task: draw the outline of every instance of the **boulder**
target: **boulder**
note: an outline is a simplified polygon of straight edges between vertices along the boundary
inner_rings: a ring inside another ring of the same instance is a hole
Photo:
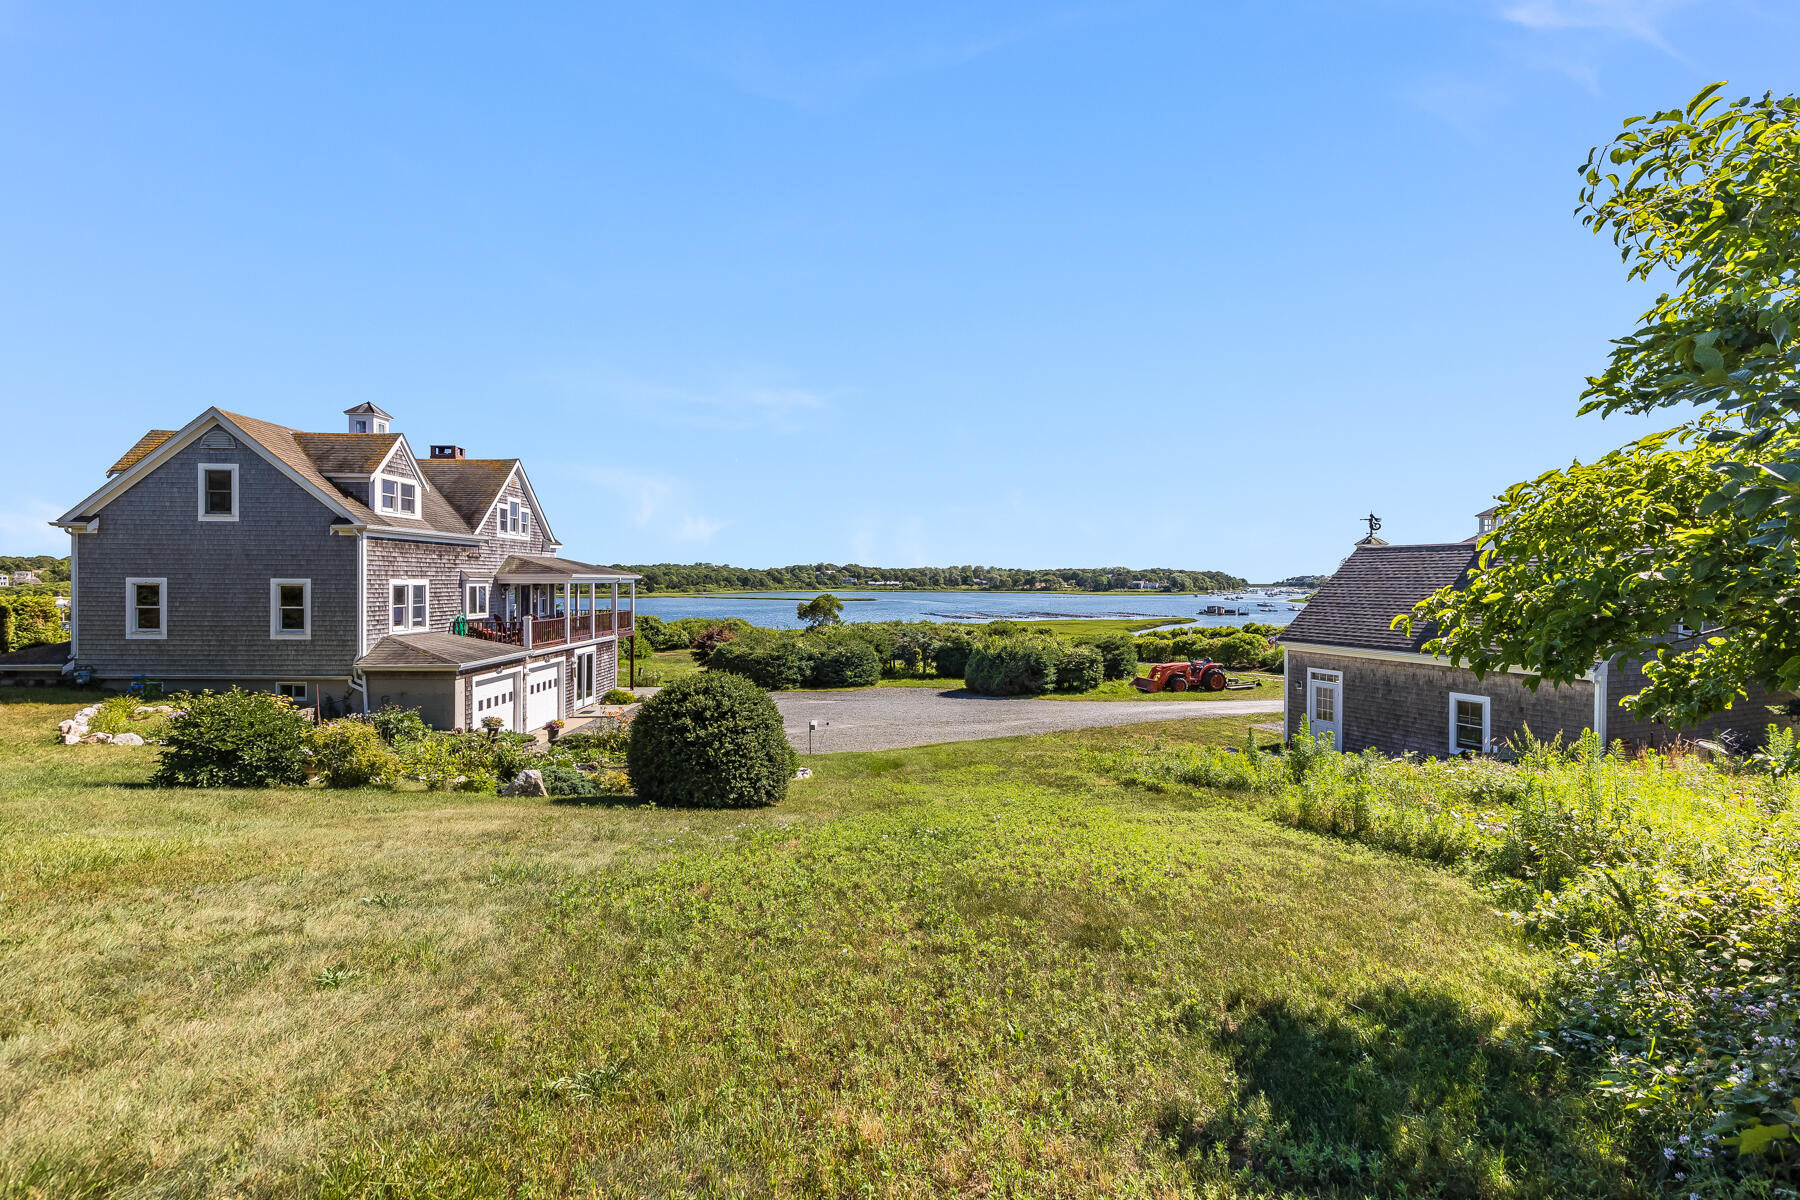
[[[810,779],[813,774],[812,769],[807,767],[797,768],[794,778],[798,780]]]
[[[80,743],[81,739],[80,735],[72,731],[63,734],[62,739],[64,745],[75,745]]]
[[[89,719],[98,714],[99,710],[98,706],[88,706],[78,711],[77,715],[77,719],[85,723]]]
[[[141,735],[131,732],[125,732],[109,738],[112,744],[126,746],[141,746],[145,744],[145,740]]]
[[[548,792],[543,781],[542,772],[536,769],[525,769],[520,772],[501,793],[506,796],[547,796]]]
[[[66,719],[59,723],[58,728],[60,733],[66,734],[76,727],[77,723],[74,719]]]

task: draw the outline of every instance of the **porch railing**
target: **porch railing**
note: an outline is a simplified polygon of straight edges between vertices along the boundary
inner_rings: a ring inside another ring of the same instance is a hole
[[[612,636],[625,637],[632,633],[634,616],[630,608],[621,608],[615,613],[611,610],[573,614],[566,618],[562,615],[511,619],[489,618],[468,620],[467,631],[469,636],[530,649],[555,646]]]

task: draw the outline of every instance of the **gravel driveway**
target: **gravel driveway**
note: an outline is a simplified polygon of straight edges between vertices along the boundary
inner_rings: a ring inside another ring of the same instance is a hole
[[[889,749],[936,743],[1013,736],[1153,721],[1281,712],[1281,698],[1181,702],[1071,701],[983,697],[957,691],[941,692],[931,688],[897,687],[836,691],[777,692],[772,694],[792,745],[806,751],[809,720],[820,722],[812,744],[815,752]]]

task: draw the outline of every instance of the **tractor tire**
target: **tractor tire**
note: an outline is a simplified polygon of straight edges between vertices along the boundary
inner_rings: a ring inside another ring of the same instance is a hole
[[[1165,685],[1165,690],[1179,692],[1185,692],[1188,688],[1188,683],[1186,679],[1180,676],[1176,676],[1169,679]]]
[[[1225,689],[1228,681],[1223,671],[1214,671],[1206,674],[1202,680],[1202,685],[1207,691],[1216,692]]]

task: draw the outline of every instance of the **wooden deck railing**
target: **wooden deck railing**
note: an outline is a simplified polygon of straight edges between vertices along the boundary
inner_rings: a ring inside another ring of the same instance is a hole
[[[632,609],[622,608],[615,613],[610,610],[573,614],[566,619],[562,616],[536,617],[504,621],[497,618],[473,619],[468,622],[467,632],[469,636],[530,649],[556,646],[610,636],[627,637],[634,631]]]

